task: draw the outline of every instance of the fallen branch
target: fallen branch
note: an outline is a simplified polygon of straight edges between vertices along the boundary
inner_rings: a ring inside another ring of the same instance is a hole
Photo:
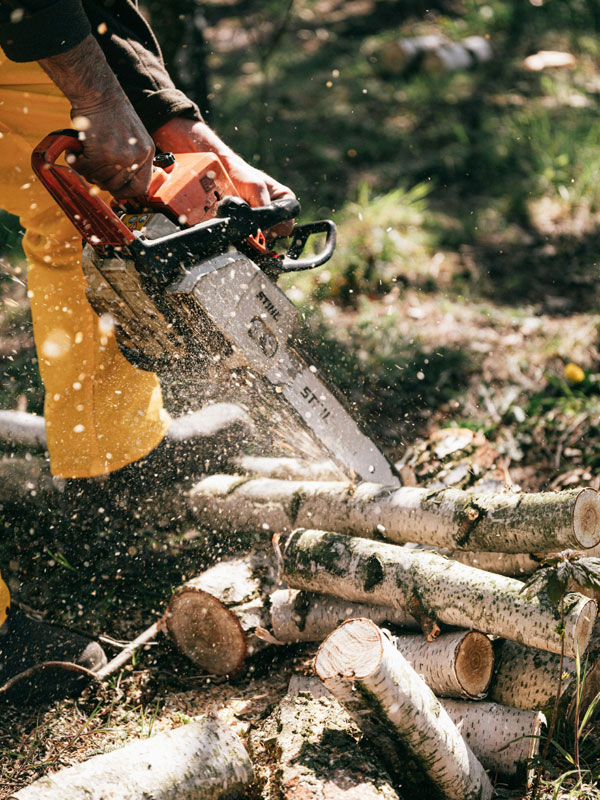
[[[333,595],[353,602],[370,603],[405,609],[415,594],[430,616],[446,624],[519,641],[539,649],[561,652],[561,638],[557,630],[559,620],[556,609],[544,598],[528,596],[522,593],[523,583],[515,579],[497,575],[456,563],[430,551],[411,550],[393,545],[330,533],[300,529],[287,537],[282,551],[284,576],[290,587]],[[596,613],[596,602],[576,594],[567,595],[564,638],[565,653],[574,658],[577,648],[582,655],[587,647]]]
[[[136,650],[150,642],[155,638],[159,630],[158,623],[153,623],[150,627],[124,647],[121,652],[94,674],[98,679],[103,680],[110,676],[116,672],[129,662]]]
[[[31,414],[23,411],[9,410],[0,410],[0,444],[25,447],[37,452],[46,450],[45,422],[43,417]]]
[[[52,669],[69,671],[78,673],[87,677],[91,680],[98,682],[100,681],[98,674],[82,666],[72,662],[60,661],[47,661],[35,665],[17,674],[3,684],[0,688],[0,695],[6,694],[16,685],[42,671]]]
[[[237,735],[213,715],[208,715],[178,729],[134,742],[114,751],[93,757],[85,762],[44,777],[14,794],[9,800],[104,800],[145,800],[150,797],[154,800],[215,800],[242,796],[245,787],[252,779],[252,767],[246,751]]]
[[[288,481],[263,478],[252,479],[218,475],[203,479],[190,490],[190,507],[198,522],[208,527],[223,526],[239,532],[252,530],[289,531],[302,526],[367,537],[385,538],[396,543],[416,542],[430,546],[460,550],[516,553],[531,552],[547,552],[571,547],[581,549],[591,548],[600,542],[600,497],[594,489],[577,489],[554,493],[522,494],[517,493],[475,494],[456,489],[430,490],[414,487],[393,488],[367,483]]]
[[[315,462],[289,457],[268,457],[244,455],[234,460],[236,467],[242,474],[287,480],[323,480],[328,481],[343,480],[345,476],[333,461],[323,461]]]
[[[418,762],[435,787],[449,800],[477,800],[492,797],[493,789],[484,770],[434,695],[384,634],[369,620],[358,619],[345,622],[325,640],[319,649],[315,661],[315,672],[336,698],[344,705],[384,758],[390,761],[395,773],[400,768],[405,750]]]
[[[264,601],[275,584],[274,571],[265,552],[255,551],[243,557],[221,562],[177,589],[170,600],[159,627],[166,631],[178,649],[200,667],[214,674],[234,674],[240,671],[247,658],[263,649],[267,643],[256,635],[257,629],[267,628],[269,623],[268,613]]]

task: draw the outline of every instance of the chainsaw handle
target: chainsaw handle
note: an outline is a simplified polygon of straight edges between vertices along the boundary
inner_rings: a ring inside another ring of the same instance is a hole
[[[72,167],[56,165],[56,160],[66,151],[79,155],[84,151],[77,130],[63,129],[49,134],[37,145],[32,154],[31,163],[34,172],[85,240],[96,250],[102,249],[107,246],[126,247],[135,240],[133,233],[125,226],[114,212],[96,193],[96,187],[91,187]]]
[[[274,270],[279,274],[311,269],[322,265],[330,259],[335,249],[337,231],[335,223],[331,220],[320,220],[295,226],[291,235],[292,241],[285,256],[274,265]],[[309,237],[319,233],[326,233],[326,239],[323,249],[318,253],[304,258],[300,258]]]

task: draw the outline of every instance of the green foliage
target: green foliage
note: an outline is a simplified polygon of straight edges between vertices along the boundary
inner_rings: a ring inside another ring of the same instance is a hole
[[[600,590],[600,558],[590,557],[583,557],[576,551],[565,550],[541,561],[541,566],[525,583],[522,591],[529,594],[536,595],[544,591],[554,606],[558,607],[568,591],[571,585],[576,584],[585,588]]]

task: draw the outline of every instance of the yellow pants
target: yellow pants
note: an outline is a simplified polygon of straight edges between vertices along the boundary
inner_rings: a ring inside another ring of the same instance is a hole
[[[45,419],[52,474],[68,478],[86,478],[111,472],[146,455],[159,444],[168,429],[169,419],[163,408],[159,382],[154,374],[136,369],[122,356],[113,336],[100,329],[98,318],[86,301],[85,282],[81,267],[81,238],[32,172],[30,162],[32,149],[52,130],[70,127],[70,104],[37,63],[19,64],[9,61],[0,50],[0,208],[18,216],[26,232],[23,243],[28,262],[28,287],[39,367],[45,390]],[[5,608],[8,604],[8,590],[0,576],[0,626],[5,618]]]
[[[45,418],[52,473],[60,477],[83,478],[111,472],[146,455],[162,440],[170,421],[163,408],[158,380],[154,374],[136,369],[121,355],[113,336],[100,329],[99,319],[88,304],[85,295],[85,280],[80,265],[81,243],[79,235],[31,171],[30,160],[32,149],[48,132],[70,126],[69,103],[36,63],[15,64],[0,54],[0,207],[19,216],[26,233],[23,244],[28,261],[28,286],[40,372],[45,388]]]

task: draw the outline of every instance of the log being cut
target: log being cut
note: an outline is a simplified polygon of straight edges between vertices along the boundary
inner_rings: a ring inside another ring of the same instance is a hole
[[[263,551],[254,551],[242,557],[221,562],[183,585],[173,594],[161,622],[161,628],[166,631],[178,649],[200,667],[213,674],[234,674],[240,671],[246,659],[264,648],[265,642],[256,634],[268,626],[269,620],[264,601],[274,586],[276,577],[268,556]]]
[[[404,609],[417,597],[426,614],[449,625],[519,641],[532,647],[558,653],[561,649],[561,638],[557,632],[559,619],[557,610],[544,598],[530,596],[522,592],[524,584],[518,580],[493,574],[457,563],[435,553],[423,550],[414,550],[364,539],[319,531],[299,529],[285,539],[282,553],[284,577],[292,588],[335,595],[351,602],[368,603]],[[574,657],[577,650],[583,655],[588,644],[596,614],[596,602],[576,594],[569,594],[566,599],[564,645],[567,656]]]
[[[401,774],[406,751],[415,759],[438,792],[449,800],[486,800],[492,797],[493,789],[483,768],[435,696],[394,646],[388,637],[371,620],[358,619],[345,622],[322,643],[315,660],[315,672],[329,690],[347,709],[394,772]]]
[[[332,696],[316,698],[307,693],[290,693],[283,698],[270,715],[251,729],[248,743],[249,753],[255,767],[256,780],[249,796],[258,800],[400,800],[384,767],[379,759],[359,744],[363,734],[348,714]]]
[[[39,779],[29,786],[15,793],[9,800],[119,800],[223,800],[243,796],[245,786],[252,780],[253,772],[248,755],[237,734],[214,716],[210,714],[175,730],[131,743],[120,749],[93,757],[85,762]]]
[[[542,713],[512,708],[489,702],[474,702],[443,698],[441,702],[444,708],[485,769],[501,781],[512,784],[527,785],[531,782],[532,772],[530,761],[538,755],[541,731],[546,719]]]
[[[241,532],[251,530],[290,531],[298,527],[318,528],[369,538],[385,538],[396,543],[417,543],[453,550],[484,551],[514,553],[538,553],[567,548],[588,549],[600,543],[600,497],[594,489],[576,489],[554,493],[521,494],[509,492],[479,495],[456,489],[431,490],[415,487],[392,488],[370,483],[357,485],[345,482],[292,481],[263,478],[251,479],[221,475],[207,477],[195,485],[189,495],[190,508],[198,523],[210,527],[218,525]]]

